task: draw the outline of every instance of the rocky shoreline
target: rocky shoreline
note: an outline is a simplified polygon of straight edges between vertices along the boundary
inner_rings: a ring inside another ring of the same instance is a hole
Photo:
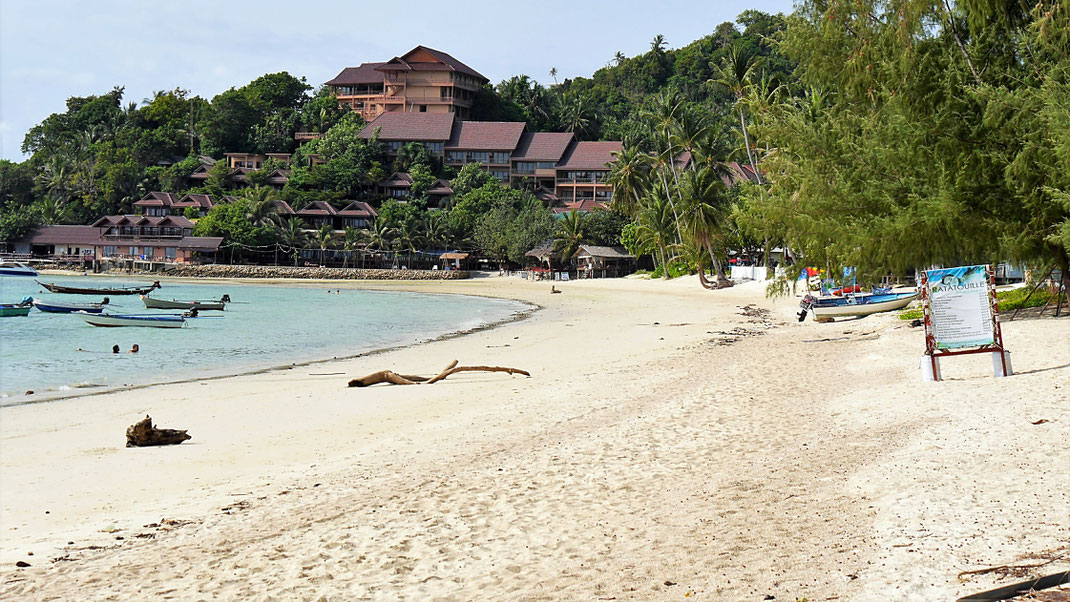
[[[274,278],[340,280],[453,280],[466,279],[470,276],[468,271],[456,270],[367,269],[357,268],[302,267],[284,266],[226,265],[213,264],[209,265],[178,265],[165,269],[162,273],[168,276],[188,278]],[[144,272],[148,274],[158,274],[161,272]]]

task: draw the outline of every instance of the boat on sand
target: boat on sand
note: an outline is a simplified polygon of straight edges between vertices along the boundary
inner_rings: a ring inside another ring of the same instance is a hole
[[[912,292],[850,295],[843,297],[814,297],[807,295],[799,305],[804,309],[799,315],[799,321],[803,320],[808,312],[812,312],[817,322],[827,322],[832,321],[836,318],[849,317],[860,317],[877,313],[896,310],[908,306],[917,296],[917,291]]]

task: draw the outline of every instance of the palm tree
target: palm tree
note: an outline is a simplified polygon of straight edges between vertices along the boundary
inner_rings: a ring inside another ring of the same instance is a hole
[[[671,146],[679,150],[681,154],[686,153],[690,154],[692,158],[692,167],[696,166],[693,160],[696,148],[704,143],[711,133],[711,127],[696,110],[681,110],[675,121],[671,124],[670,135]]]
[[[407,253],[407,267],[412,268],[412,253],[416,251],[420,243],[420,224],[418,219],[409,219],[402,222],[397,229],[395,243],[399,249],[404,249]]]
[[[353,250],[356,249],[359,244],[364,241],[365,235],[365,231],[354,228],[350,226],[346,226],[344,233],[343,247],[346,254],[344,257],[343,268],[347,267],[348,260]]]
[[[557,77],[558,72],[556,68],[557,67],[552,67],[549,73],[549,74],[554,80],[556,86],[558,84]]]
[[[335,236],[333,228],[331,224],[323,224],[320,229],[315,232],[314,237],[314,242],[319,245],[321,251],[320,260],[321,266],[326,266],[325,256],[325,252],[333,243]]]
[[[749,162],[753,170],[758,174],[755,160],[751,149],[742,100],[751,85],[751,76],[756,64],[756,56],[753,50],[738,43],[734,43],[730,48],[724,62],[718,66],[715,76],[706,82],[726,91],[735,98],[735,103],[739,110],[741,129]],[[762,183],[761,176],[758,175],[758,184]]]
[[[616,160],[612,164],[607,180],[614,190],[612,205],[626,215],[633,216],[639,209],[641,199],[649,188],[651,159],[650,155],[641,151],[637,146],[626,141],[620,152],[613,153]]]
[[[275,190],[268,186],[248,187],[243,194],[244,198],[247,199],[247,210],[246,217],[254,227],[267,226],[272,225],[277,217],[276,208],[272,198],[275,194]]]
[[[589,111],[583,97],[577,94],[573,94],[562,98],[561,116],[562,125],[567,132],[575,133],[584,131],[589,123],[588,115]]]
[[[704,251],[708,254],[715,276],[715,283],[711,284],[706,281],[702,266],[701,255],[696,262],[701,284],[707,288],[721,288],[732,285],[726,275],[721,257],[724,252],[724,230],[729,208],[727,193],[724,183],[718,171],[704,167],[696,171],[689,171],[683,175],[682,196],[684,200],[682,210],[688,242],[700,251]]]
[[[299,218],[291,217],[278,228],[278,238],[285,246],[290,247],[293,252],[294,264],[296,267],[300,249],[305,245],[306,238],[302,222]]]
[[[615,64],[619,66],[621,64],[626,60],[625,56],[621,51],[617,51],[614,56],[614,60]]]
[[[40,200],[36,204],[42,224],[47,225],[61,224],[68,222],[71,214],[70,208],[64,200],[52,195],[48,195]]]
[[[666,249],[672,244],[672,237],[678,225],[667,194],[660,194],[656,191],[652,191],[637,216],[637,234],[641,242],[651,245],[658,250],[665,280],[669,278]]]
[[[553,251],[561,258],[563,264],[567,262],[576,252],[581,244],[586,243],[586,229],[585,214],[574,210],[564,214],[558,225],[554,237]]]
[[[449,235],[448,228],[442,213],[436,212],[428,215],[425,221],[424,228],[424,235],[427,242],[434,252],[445,247]]]
[[[371,228],[366,231],[366,236],[370,247],[376,250],[381,251],[391,246],[392,240],[396,229],[389,227],[385,220],[378,220],[373,223]]]
[[[659,55],[663,53],[666,45],[665,38],[663,34],[657,34],[653,39],[651,43],[651,52],[657,55]]]

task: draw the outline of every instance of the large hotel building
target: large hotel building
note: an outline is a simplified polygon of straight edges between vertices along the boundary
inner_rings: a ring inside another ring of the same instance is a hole
[[[369,122],[385,112],[453,113],[462,118],[469,118],[475,95],[488,79],[447,53],[422,46],[418,46],[407,53],[385,62],[364,63],[357,67],[347,68],[325,84],[333,89],[341,105],[360,113]]]

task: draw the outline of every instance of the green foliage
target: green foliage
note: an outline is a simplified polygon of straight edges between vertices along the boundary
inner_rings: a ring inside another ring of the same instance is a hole
[[[187,179],[201,164],[196,155],[192,155],[164,169],[158,175],[158,190],[166,192],[177,193],[187,189]]]
[[[1070,148],[1070,87],[1070,13],[1051,1],[1013,8],[1014,18],[992,18],[991,2],[960,3],[952,13],[942,4],[912,0],[899,3],[865,5],[856,10],[837,10],[837,3],[802,2],[786,32],[782,49],[795,61],[806,90],[804,97],[774,105],[759,115],[755,132],[777,150],[765,163],[775,185],[747,203],[768,229],[780,231],[811,265],[853,265],[862,277],[905,272],[932,264],[956,265],[1014,259],[1036,264],[1059,265],[1067,274],[1070,210],[1064,199],[1070,180],[1064,163]]]
[[[35,208],[30,206],[24,206],[11,209],[0,207],[0,241],[9,241],[18,240],[36,227],[41,224],[41,219]]]
[[[552,235],[555,227],[555,222],[552,212],[531,195],[521,194],[520,196],[511,195],[501,197],[491,205],[490,210],[478,218],[473,235],[477,246],[485,254],[496,259],[501,263],[508,261],[518,264],[524,263],[525,253]]]
[[[690,263],[683,261],[676,260],[668,262],[668,275],[666,276],[665,265],[660,265],[655,268],[651,274],[651,278],[663,278],[670,279],[693,274],[694,272]]]
[[[606,246],[614,246],[619,245],[624,227],[630,223],[630,219],[621,212],[611,209],[605,210],[595,210],[586,216],[585,225],[587,237],[586,242],[597,245]]]
[[[199,219],[200,215],[200,211],[195,207],[190,206],[185,208],[183,212],[183,216],[191,220],[195,220]]]
[[[491,184],[498,184],[497,180],[484,168],[480,164],[474,163],[468,163],[463,166],[458,174],[451,182],[451,187],[454,192],[455,197],[462,197],[474,190],[479,189]]]
[[[235,244],[250,246],[255,246],[269,243],[274,237],[273,229],[268,226],[256,226],[248,219],[249,201],[242,196],[230,203],[222,203],[214,205],[205,216],[198,221],[192,233],[196,236],[223,236],[225,244]]]
[[[1032,286],[1028,286],[996,292],[1000,311],[1004,312],[1027,308],[1039,307],[1048,303],[1055,304],[1057,301],[1055,293],[1042,286],[1034,291]],[[1067,303],[1066,293],[1060,294],[1063,305]]]

